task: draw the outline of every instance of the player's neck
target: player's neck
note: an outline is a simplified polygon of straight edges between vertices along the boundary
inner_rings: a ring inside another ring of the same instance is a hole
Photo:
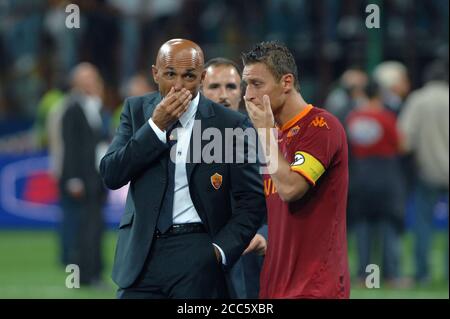
[[[296,91],[289,95],[284,104],[280,109],[280,111],[276,114],[274,114],[275,120],[278,126],[281,127],[286,123],[297,115],[305,109],[308,105],[303,98],[299,92]]]

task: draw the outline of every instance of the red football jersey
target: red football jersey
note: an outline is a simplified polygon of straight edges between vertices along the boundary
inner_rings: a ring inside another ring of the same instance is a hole
[[[350,293],[350,283],[348,265],[346,225],[346,214],[348,183],[348,153],[345,132],[342,126],[335,117],[326,111],[310,105],[280,129],[278,142],[280,151],[291,165],[291,169],[305,177],[312,186],[302,199],[292,203],[288,203],[281,200],[269,175],[265,175],[264,182],[268,214],[268,245],[261,276],[260,298],[348,298]]]
[[[348,129],[349,144],[351,148],[352,154],[355,158],[363,158],[376,156],[383,157],[392,157],[399,154],[399,135],[397,130],[396,117],[394,113],[388,110],[380,110],[358,109],[350,113],[346,121]]]

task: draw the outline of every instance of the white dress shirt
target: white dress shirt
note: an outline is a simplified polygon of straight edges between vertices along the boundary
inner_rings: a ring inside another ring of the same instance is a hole
[[[202,222],[194,206],[190,195],[186,169],[186,160],[196,114],[200,97],[199,92],[191,102],[187,110],[179,119],[181,126],[177,131],[176,135],[177,137],[175,171],[173,213],[173,224],[192,223],[197,223]],[[167,143],[166,136],[166,131],[161,131],[151,118],[147,121],[160,140],[164,143]],[[226,259],[225,255],[220,247],[214,243],[212,244],[218,248],[221,254],[223,264],[226,265]]]

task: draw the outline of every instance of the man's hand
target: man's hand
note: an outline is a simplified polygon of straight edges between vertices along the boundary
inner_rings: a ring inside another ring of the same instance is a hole
[[[184,88],[180,92],[175,92],[175,89],[172,87],[170,91],[156,107],[153,113],[152,118],[153,122],[163,131],[167,129],[170,125],[177,121],[181,116],[187,109],[192,98],[192,93]]]
[[[271,107],[270,100],[268,96],[264,94],[262,104],[258,105],[248,99],[244,96],[245,104],[246,108],[249,116],[255,128],[273,128],[275,125],[273,113]]]
[[[85,194],[85,189],[84,184],[82,180],[78,178],[72,178],[67,180],[66,185],[66,189],[70,196],[74,198],[75,199],[81,199]]]
[[[257,253],[259,255],[265,255],[266,253],[267,246],[267,242],[265,238],[261,235],[260,234],[256,234],[248,246],[245,250],[242,255],[244,255],[248,253],[253,252]]]

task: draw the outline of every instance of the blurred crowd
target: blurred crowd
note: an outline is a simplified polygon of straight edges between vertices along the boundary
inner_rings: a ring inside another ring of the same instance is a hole
[[[350,177],[348,219],[350,229],[355,236],[359,263],[357,273],[362,283],[367,273],[366,266],[372,263],[377,253],[381,262],[382,273],[387,284],[393,287],[409,287],[414,282],[402,274],[402,263],[403,255],[401,239],[405,229],[406,214],[408,201],[413,203],[414,222],[412,226],[416,270],[414,281],[420,285],[430,283],[430,254],[434,230],[435,208],[439,201],[445,202],[448,228],[449,148],[449,103],[448,60],[436,60],[425,68],[422,88],[412,91],[407,68],[402,63],[394,61],[385,61],[376,66],[371,75],[359,69],[349,69],[341,76],[339,84],[328,96],[325,107],[339,118],[346,129],[349,145],[349,167]],[[443,265],[448,280],[448,240]]]
[[[238,61],[240,53],[259,41],[276,39],[283,42],[295,52],[301,69],[303,90],[309,99],[321,104],[335,79],[349,66],[357,65],[370,71],[383,59],[401,60],[406,64],[411,76],[413,87],[419,86],[424,64],[438,56],[445,56],[448,52],[448,0],[421,1],[403,0],[370,1],[362,0],[343,1],[327,0],[314,1],[298,0],[248,0],[244,1],[228,0],[76,0],[72,1],[56,0],[1,0],[0,5],[0,122],[18,118],[31,120],[36,117],[38,110],[37,106],[43,93],[52,88],[66,89],[69,71],[80,61],[88,61],[97,66],[105,82],[105,96],[108,109],[114,110],[122,99],[127,83],[134,73],[144,72],[148,75],[152,62],[149,57],[155,56],[157,48],[168,38],[180,37],[192,39],[205,48],[206,59],[221,55]],[[380,6],[382,28],[369,30],[365,25],[367,4],[377,2]],[[80,9],[80,28],[69,29],[64,25],[69,12],[64,11],[69,3],[77,4]]]
[[[50,143],[59,144],[52,131],[58,118],[58,112],[75,91],[97,98],[101,103],[94,125],[107,142],[118,125],[123,97],[139,95],[156,90],[150,75],[151,60],[162,43],[168,39],[178,37],[191,39],[203,46],[207,59],[222,56],[238,62],[240,53],[259,41],[276,39],[286,44],[296,55],[302,89],[309,101],[315,105],[324,107],[337,116],[347,130],[350,150],[349,226],[356,239],[359,264],[357,274],[362,281],[366,274],[366,265],[374,262],[374,243],[381,247],[383,276],[393,286],[407,285],[402,274],[401,237],[405,228],[406,202],[413,197],[415,212],[415,281],[426,284],[430,280],[429,255],[432,242],[434,207],[440,201],[448,202],[449,167],[448,0],[423,1],[405,0],[368,1],[251,0],[242,1],[198,0],[121,0],[71,1],[79,6],[81,14],[80,29],[65,28],[67,0],[1,0],[0,5],[0,140],[0,152],[18,153],[48,148]],[[365,6],[372,2],[381,4],[382,27],[376,31],[365,28]],[[81,61],[87,61],[95,71],[95,81],[88,77],[80,83],[75,81],[74,71]],[[95,93],[90,93],[89,83],[96,87]],[[448,247],[445,268],[448,272]]]

